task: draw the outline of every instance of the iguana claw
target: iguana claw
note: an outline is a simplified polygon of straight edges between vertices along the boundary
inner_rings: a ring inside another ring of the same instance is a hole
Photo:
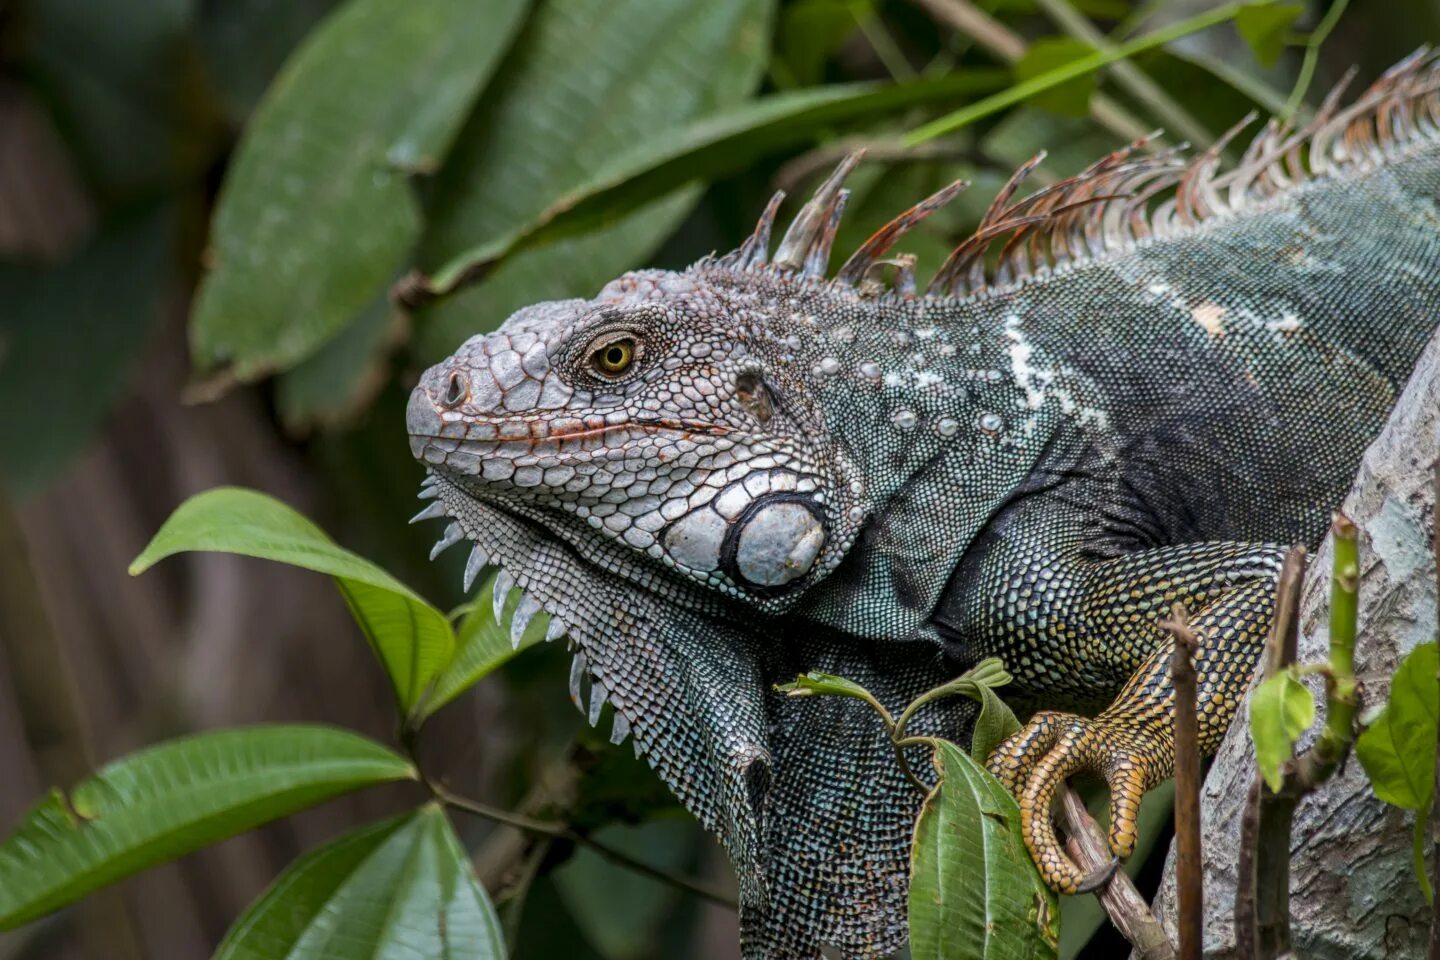
[[[1102,778],[1110,789],[1108,842],[1118,862],[1133,854],[1136,838],[1136,818],[1144,791],[1169,776],[1174,761],[1168,731],[1146,729],[1146,725],[1136,725],[1133,717],[1109,716],[1090,718],[1042,710],[1024,728],[999,745],[988,760],[987,767],[1018,799],[1024,840],[1046,884],[1059,893],[1072,895],[1091,891],[1109,880],[1113,867],[1088,874],[1069,858],[1056,834],[1051,815],[1053,800],[1067,778],[1078,773],[1089,773]]]

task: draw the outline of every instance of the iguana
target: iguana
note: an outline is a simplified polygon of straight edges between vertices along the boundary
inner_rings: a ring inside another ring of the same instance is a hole
[[[1225,139],[1192,159],[1139,142],[1103,158],[1078,176],[1016,199],[1031,160],[1000,191],[979,225],[919,292],[912,258],[887,255],[900,236],[964,187],[957,182],[895,218],[830,274],[827,266],[856,156],[843,161],[770,249],[779,193],[739,249],[679,271],[639,270],[611,282],[593,299],[537,303],[423,373],[406,410],[412,453],[427,469],[422,516],[451,518],[436,551],[468,539],[467,590],[481,568],[496,565],[496,614],[517,585],[513,636],[540,610],[574,650],[570,694],[594,724],[610,704],[616,743],[628,736],[682,802],[723,842],[737,870],[746,957],[882,956],[904,943],[908,845],[921,796],[902,774],[879,720],[863,703],[836,697],[784,698],[773,685],[813,669],[859,681],[893,710],[987,655],[1002,657],[1024,701],[1046,708],[994,752],[988,766],[1019,798],[1026,842],[1051,887],[1073,893],[1088,881],[1058,845],[1048,807],[1065,776],[1091,771],[1109,782],[1112,850],[1130,854],[1140,796],[1172,773],[1170,642],[1156,624],[1180,601],[1197,629],[1201,746],[1213,751],[1243,698],[1267,626],[1283,545],[1317,540],[1440,315],[1440,59],[1421,50],[1343,108],[1338,89],[1302,130],[1271,121],[1227,173],[1219,170]],[[963,737],[974,707],[952,698],[922,711],[914,732]]]

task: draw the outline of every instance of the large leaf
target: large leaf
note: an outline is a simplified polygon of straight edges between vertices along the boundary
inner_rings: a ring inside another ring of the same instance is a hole
[[[202,373],[226,366],[230,377],[246,380],[288,367],[314,352],[370,303],[400,269],[420,230],[419,211],[405,179],[410,172],[437,168],[473,100],[497,64],[525,10],[525,0],[492,0],[481,14],[471,0],[351,0],[321,24],[285,66],[248,127],[222,190],[212,232],[212,269],[201,286],[191,330],[192,360]]]
[[[333,576],[355,617],[388,672],[403,711],[410,712],[429,685],[450,660],[455,648],[453,632],[445,615],[381,568],[335,544],[320,528],[285,504],[258,492],[235,488],[219,488],[191,497],[176,510],[130,567],[131,575],[143,572],[161,559],[184,551],[215,551],[270,559]]]
[[[386,748],[349,732],[314,726],[259,726],[196,735],[153,747],[113,762],[66,794],[56,790],[32,810],[0,848],[0,929],[8,929],[48,913],[112,881],[360,787],[416,777],[412,765]]]
[[[1437,681],[1440,659],[1435,642],[1418,645],[1404,658],[1392,680],[1389,698],[1384,708],[1356,740],[1356,753],[1370,779],[1376,796],[1386,802],[1406,809],[1417,810],[1428,807],[1434,792],[1437,718],[1440,714],[1440,685]]]
[[[418,353],[427,362],[438,362],[471,336],[493,330],[513,312],[538,301],[594,296],[607,282],[648,259],[693,208],[699,189],[683,189],[584,235],[567,238],[539,249],[527,250],[505,261],[481,284],[470,286],[424,309],[418,319]]]
[[[1290,670],[1269,677],[1257,687],[1249,702],[1249,717],[1251,733],[1256,750],[1258,768],[1272,790],[1279,790],[1283,781],[1283,766],[1292,757],[1294,745],[1315,720],[1315,704],[1310,692]]]
[[[601,158],[582,178],[545,198],[546,205],[506,225],[469,233],[472,243],[462,244],[458,235],[432,254],[430,262],[438,264],[429,283],[433,292],[446,293],[467,277],[518,251],[580,233],[614,221],[652,198],[689,183],[703,181],[746,168],[760,158],[814,138],[820,132],[839,124],[888,115],[907,107],[963,99],[1004,85],[1004,72],[969,70],[959,75],[892,86],[865,84],[834,85],[773,95],[670,130],[657,131],[619,146],[612,155]]]
[[[509,609],[503,622],[497,623],[493,609],[493,592],[495,581],[493,575],[483,585],[461,621],[457,633],[455,654],[450,662],[439,675],[419,711],[422,717],[430,715],[523,650],[543,640],[548,620],[544,615],[536,615],[516,646],[511,640],[509,619],[520,594],[512,593]]]
[[[463,130],[435,186],[420,260],[431,265],[449,260],[472,246],[520,230],[558,197],[591,180],[592,170],[686,122],[743,99],[759,80],[767,51],[775,0],[542,0],[523,31],[503,71]],[[671,192],[663,189],[646,195],[650,201]]]
[[[0,479],[21,495],[42,487],[88,442],[122,389],[159,314],[170,273],[171,210],[167,205],[107,227],[92,244],[68,262],[47,271],[14,268],[0,275],[0,408]]]
[[[503,960],[505,952],[497,918],[442,810],[429,805],[412,814],[352,832],[294,862],[239,919],[216,951],[214,960],[482,960]]]
[[[915,826],[909,899],[910,950],[913,960],[1029,960],[1055,956],[1058,936],[1058,907],[1055,895],[1044,885],[1023,843],[1018,805],[999,783],[955,744],[936,740],[934,758],[941,780],[927,798]]]
[[[401,339],[399,317],[386,296],[378,294],[361,313],[315,353],[281,375],[276,382],[276,405],[286,428],[300,433],[314,426],[346,425],[355,422],[386,382],[388,350]]]

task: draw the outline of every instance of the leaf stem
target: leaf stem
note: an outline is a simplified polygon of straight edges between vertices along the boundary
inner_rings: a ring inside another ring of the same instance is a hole
[[[696,896],[732,910],[739,909],[735,899],[710,887],[701,881],[666,871],[639,860],[620,850],[562,823],[538,820],[485,804],[453,793],[443,786],[427,779],[426,783],[435,797],[446,806],[485,819],[538,835],[565,840],[588,847],[610,862],[641,875],[688,892]]]
[[[1014,85],[1003,91],[946,115],[910,132],[906,137],[906,143],[914,145],[951,132],[1046,91],[1123,59],[1230,20],[1242,9],[1256,4],[1228,3],[1138,38],[1061,65],[1038,76]]]
[[[1312,80],[1317,65],[1320,48],[1331,33],[1348,6],[1349,0],[1334,0],[1325,15],[1308,37],[1305,43],[1305,51],[1299,73],[1285,106],[1282,118],[1287,121],[1292,120],[1301,106]]]

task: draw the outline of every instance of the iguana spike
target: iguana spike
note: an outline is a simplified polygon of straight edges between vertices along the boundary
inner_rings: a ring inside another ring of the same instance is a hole
[[[818,236],[806,255],[802,271],[805,275],[823,277],[827,272],[831,250],[845,206],[850,195],[850,190],[841,189],[834,197],[827,211],[825,222]]]
[[[797,214],[777,247],[773,261],[775,266],[780,269],[799,270],[803,265],[812,245],[821,234],[826,224],[830,208],[844,181],[863,157],[864,150],[857,150],[847,155],[819,187],[811,198]]]
[[[458,522],[452,522],[446,529],[440,540],[433,546],[429,556],[432,561],[438,558],[439,554],[464,538],[464,533]]]
[[[569,692],[572,702],[580,709],[584,710],[584,701],[581,696],[582,690],[582,681],[586,678],[588,670],[588,663],[583,652],[577,651],[573,656],[569,678]]]
[[[435,499],[441,495],[438,487],[431,485],[423,485],[417,496],[418,499],[425,500]]]
[[[557,616],[552,616],[548,624],[544,638],[546,642],[551,642],[565,635],[567,628],[565,624]]]
[[[1253,110],[1225,132],[1190,164],[1181,180],[1176,193],[1176,210],[1181,224],[1188,226],[1227,208],[1215,188],[1214,175],[1218,168],[1222,152],[1242,131],[1257,119],[1258,113]]]
[[[933,213],[947,204],[970,185],[967,181],[957,180],[906,210],[877,231],[850,256],[837,274],[835,281],[853,286],[860,281],[874,264],[907,232]]]
[[[469,593],[481,569],[489,564],[489,558],[485,551],[478,545],[474,545],[467,560],[463,576],[463,589],[465,593]]]
[[[510,627],[510,637],[513,648],[518,649],[523,639],[524,634],[535,614],[539,612],[541,608],[540,602],[529,594],[522,591],[520,599],[512,616]]]
[[[592,679],[591,693],[587,720],[592,727],[597,726],[604,707],[608,700],[608,689],[599,679]]]
[[[409,524],[413,524],[432,519],[437,519],[447,516],[446,510],[444,504],[439,501],[435,501],[426,505],[423,509],[410,519]]]
[[[612,731],[609,742],[618,746],[630,735],[630,722],[621,711],[617,709],[612,712]]]
[[[513,577],[508,571],[502,568],[496,575],[492,590],[493,617],[497,624],[503,623],[503,612],[506,601],[515,584]]]
[[[786,196],[785,191],[779,190],[774,193],[762,213],[752,233],[731,256],[737,269],[746,269],[763,265],[767,263],[773,224],[779,208]]]

